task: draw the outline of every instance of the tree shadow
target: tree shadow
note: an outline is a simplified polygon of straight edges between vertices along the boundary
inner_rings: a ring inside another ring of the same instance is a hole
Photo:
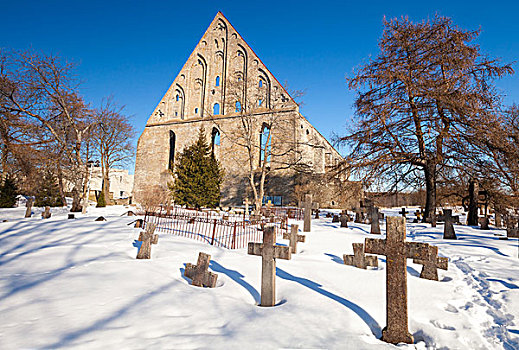
[[[377,322],[368,312],[358,305],[344,298],[330,292],[322,288],[322,285],[307,279],[295,276],[279,268],[276,268],[276,275],[283,279],[292,281],[300,284],[310,289],[343,305],[351,310],[357,314],[366,324],[370,329],[372,333],[375,337],[380,338],[382,334],[382,330],[380,326]]]
[[[519,286],[516,285],[505,281],[500,279],[494,278],[487,278],[487,281],[498,282],[502,284],[504,286],[509,289],[519,289]]]
[[[211,259],[209,267],[214,271],[222,273],[226,275],[240,285],[246,289],[251,295],[256,303],[256,304],[260,304],[261,302],[260,294],[254,287],[244,280],[244,276],[235,270],[228,269],[223,266],[217,262]]]

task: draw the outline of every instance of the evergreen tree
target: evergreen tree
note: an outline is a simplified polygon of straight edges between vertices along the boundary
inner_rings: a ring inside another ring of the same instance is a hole
[[[35,201],[34,205],[37,207],[43,207],[47,206],[54,207],[59,207],[63,205],[58,185],[57,180],[54,175],[51,171],[46,171],[43,175],[41,180],[40,185],[35,196]]]
[[[4,182],[0,187],[0,208],[13,208],[16,202],[17,192],[18,191],[16,185],[13,180],[9,177],[7,177]]]
[[[96,207],[106,207],[106,203],[104,193],[104,191],[101,191],[97,200],[97,204]]]
[[[194,144],[184,149],[179,156],[174,171],[173,169],[174,182],[168,185],[175,203],[182,205],[193,206],[197,208],[204,207],[209,207],[213,208],[220,204],[220,187],[223,175],[218,162],[211,151],[211,149],[207,143],[204,131],[200,128],[198,139]]]

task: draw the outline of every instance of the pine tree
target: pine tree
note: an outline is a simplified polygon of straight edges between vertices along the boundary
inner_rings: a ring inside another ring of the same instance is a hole
[[[45,171],[43,175],[41,180],[40,185],[35,196],[35,201],[34,205],[37,207],[43,207],[47,206],[54,207],[58,207],[63,205],[56,177],[52,173],[51,171]]]
[[[96,207],[106,207],[106,203],[104,193],[104,191],[101,191],[97,200],[97,204]]]
[[[198,208],[205,207],[215,208],[220,202],[220,187],[222,179],[222,173],[219,163],[214,156],[206,140],[205,134],[202,128],[200,128],[198,139],[194,144],[184,149],[179,156],[177,163],[173,172],[174,180],[173,184],[168,184],[175,203],[182,205],[192,206]]]
[[[17,189],[16,185],[13,180],[9,177],[7,177],[4,182],[0,187],[0,208],[11,208],[15,205],[17,197]]]

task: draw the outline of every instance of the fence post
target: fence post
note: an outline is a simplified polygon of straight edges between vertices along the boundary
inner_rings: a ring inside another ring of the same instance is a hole
[[[212,236],[211,245],[214,245],[215,235],[216,231],[217,219],[214,219],[213,231]]]
[[[237,222],[235,220],[234,222],[233,235],[232,242],[232,246],[231,244],[232,249],[235,249],[235,245],[236,233]]]

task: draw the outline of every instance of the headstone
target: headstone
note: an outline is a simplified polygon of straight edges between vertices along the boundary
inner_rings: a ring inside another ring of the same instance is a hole
[[[311,224],[312,204],[312,194],[306,194],[305,196],[304,209],[304,232],[310,232],[311,230]]]
[[[101,216],[97,218],[96,217],[95,221],[108,221],[102,216]]]
[[[75,214],[71,213],[68,214],[68,219],[75,219]]]
[[[348,227],[349,217],[347,214],[341,214],[339,218],[340,220],[340,227],[342,228],[346,228]]]
[[[448,270],[448,258],[438,256],[438,247],[434,246],[429,246],[426,259],[413,259],[413,263],[423,265],[421,272],[420,277],[421,278],[438,281],[438,274],[437,269]]]
[[[340,222],[340,220],[339,215],[335,214],[334,214],[332,218],[332,223]]]
[[[483,230],[490,230],[489,223],[489,219],[487,215],[486,215],[480,219],[480,229]]]
[[[262,271],[261,294],[261,306],[275,306],[275,282],[276,258],[291,260],[291,247],[279,246],[275,244],[275,238],[274,227],[268,226],[263,229],[263,243],[257,243],[249,242],[248,247],[248,254],[262,256]]]
[[[402,217],[406,218],[406,214],[410,213],[407,211],[406,212],[406,208],[402,208],[400,212],[399,212],[402,216]]]
[[[290,241],[289,245],[291,249],[291,251],[292,255],[297,253],[297,243],[300,242],[305,242],[305,235],[299,235],[298,232],[298,225],[291,225],[291,229],[290,233],[287,232],[282,234],[284,239],[288,239]]]
[[[195,265],[187,262],[184,273],[184,276],[190,278],[193,286],[214,288],[216,285],[218,275],[214,273],[208,271],[209,265],[211,259],[210,255],[200,252],[198,258],[197,264]]]
[[[357,223],[362,223],[363,221],[363,217],[361,209],[356,207],[355,209],[354,207],[355,214],[355,218],[354,222]]]
[[[332,218],[333,216],[334,215],[329,212],[326,213],[326,218]]]
[[[507,215],[506,219],[507,233],[507,237],[510,238],[519,238],[519,236],[518,219],[516,217],[509,215]]]
[[[444,209],[444,231],[443,238],[446,239],[457,239],[453,225],[452,209]]]
[[[26,205],[26,209],[25,218],[28,218],[32,216],[32,215],[33,198],[29,197],[27,200]]]
[[[364,243],[352,243],[354,254],[350,255],[344,254],[343,259],[345,264],[348,265],[354,266],[358,268],[365,269],[368,267],[366,266],[378,267],[378,260],[377,256],[373,255],[365,255],[364,248]]]
[[[158,234],[154,234],[156,227],[156,223],[147,223],[145,231],[140,233],[138,240],[142,242],[142,243],[136,258],[139,259],[151,259],[151,244],[158,244]]]
[[[502,226],[502,217],[500,213],[496,212],[495,213],[495,225],[496,227],[501,228]]]
[[[371,212],[371,224],[370,233],[373,234],[381,234],[380,226],[379,221],[379,211],[378,207],[373,206],[370,208]]]
[[[320,212],[319,209],[315,209],[315,217],[313,218],[318,219],[320,218],[319,215]]]
[[[50,207],[48,206],[46,206],[44,212],[41,213],[42,220],[43,219],[47,219],[51,217]]]
[[[386,270],[386,311],[387,326],[382,330],[382,340],[386,342],[395,344],[402,343],[413,343],[413,336],[409,333],[408,328],[407,293],[407,281],[406,258],[427,259],[427,254],[428,244],[424,243],[410,242],[405,241],[406,232],[405,229],[405,218],[401,217],[387,217],[386,225],[387,239],[377,239],[365,238],[365,252],[374,254],[385,255],[387,263]]]

